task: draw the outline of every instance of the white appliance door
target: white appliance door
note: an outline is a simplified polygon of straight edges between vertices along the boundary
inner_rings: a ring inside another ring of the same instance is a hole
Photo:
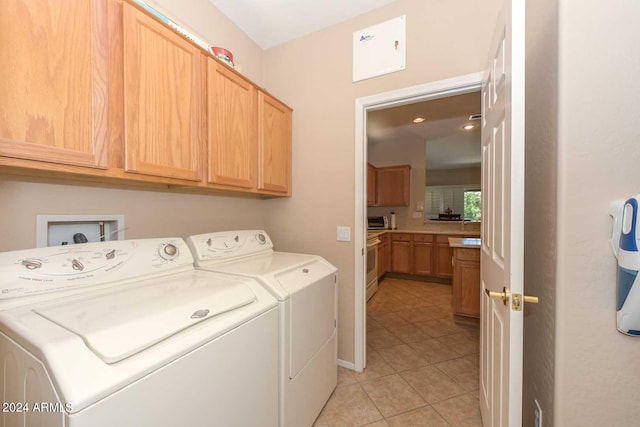
[[[180,275],[178,281],[170,276],[155,280],[149,285],[128,288],[113,292],[84,297],[56,304],[37,307],[32,311],[79,336],[90,349],[106,363],[110,364],[120,361],[204,320],[252,303],[256,300],[255,294],[245,283],[210,278],[206,274]]]
[[[290,357],[289,376],[292,380],[335,333],[336,325],[335,298],[336,279],[334,274],[335,270],[323,262],[314,261],[276,275],[276,279],[283,287],[291,292],[290,302],[291,316],[289,324],[290,332],[289,353]]]
[[[506,0],[497,24],[482,87],[482,213],[481,279],[483,290],[481,300],[480,406],[484,426],[519,426],[522,421],[522,348],[523,312],[514,309],[513,297],[523,293],[524,145],[524,49],[525,2]]]

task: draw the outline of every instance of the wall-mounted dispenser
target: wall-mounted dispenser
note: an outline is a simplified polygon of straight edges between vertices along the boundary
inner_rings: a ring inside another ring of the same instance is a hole
[[[638,224],[638,217],[640,202],[640,194],[623,201],[611,202],[610,213],[614,218],[611,242],[612,249],[617,259],[617,328],[621,333],[631,336],[640,337],[640,284],[638,274],[640,270],[640,253],[638,246],[640,235],[640,224]]]

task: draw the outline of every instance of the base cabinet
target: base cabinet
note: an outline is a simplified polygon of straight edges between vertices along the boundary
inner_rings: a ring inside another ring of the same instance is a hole
[[[453,261],[454,251],[450,246],[448,241],[449,235],[438,235],[419,233],[393,233],[388,233],[390,252],[388,257],[390,264],[386,271],[397,273],[434,277],[451,280],[454,275]]]
[[[412,264],[411,260],[412,256],[412,246],[411,248],[412,235],[403,233],[392,233],[391,238],[391,271],[398,273],[412,274]]]
[[[381,242],[378,247],[378,279],[380,279],[389,271],[390,257],[390,251],[389,234],[384,234],[378,238]]]
[[[480,253],[479,249],[462,248],[454,248],[453,253],[453,262],[454,266],[452,288],[452,301],[454,314],[459,315],[479,318],[480,312]]]

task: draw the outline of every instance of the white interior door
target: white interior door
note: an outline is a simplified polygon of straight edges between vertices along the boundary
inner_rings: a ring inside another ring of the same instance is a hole
[[[521,0],[504,0],[504,5],[497,24],[482,85],[483,118],[482,125],[482,192],[483,206],[481,268],[481,282],[484,290],[493,292],[492,297],[482,291],[481,306],[480,405],[484,426],[519,426],[522,422],[522,346],[523,312],[515,309],[513,304],[523,292],[524,152],[524,24],[525,2]]]

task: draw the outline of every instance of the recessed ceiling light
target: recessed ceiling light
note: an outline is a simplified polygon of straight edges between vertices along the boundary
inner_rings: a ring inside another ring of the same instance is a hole
[[[462,129],[466,130],[470,130],[476,127],[475,126],[474,124],[468,124],[462,127],[464,128]]]
[[[416,123],[420,123],[425,121],[426,119],[423,117],[417,117],[413,119],[413,122]]]

